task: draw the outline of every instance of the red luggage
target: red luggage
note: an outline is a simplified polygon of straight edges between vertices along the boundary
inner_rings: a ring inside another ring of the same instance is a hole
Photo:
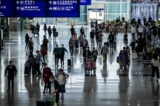
[[[87,60],[86,59],[85,68],[87,69],[91,69],[91,61]]]
[[[91,63],[91,67],[92,69],[96,69],[96,61],[92,61]]]

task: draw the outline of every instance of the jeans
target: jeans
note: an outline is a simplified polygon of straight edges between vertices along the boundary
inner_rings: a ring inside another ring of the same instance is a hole
[[[8,90],[10,90],[10,80],[12,84],[12,89],[14,89],[14,76],[8,76]]]
[[[73,56],[74,46],[69,46],[71,56],[72,54]]]
[[[33,52],[33,46],[30,46],[29,49],[32,54]]]
[[[135,33],[132,33],[132,39],[135,39]]]
[[[64,55],[62,55],[60,56],[61,62],[61,66],[63,64],[64,66]]]
[[[59,60],[59,56],[55,55],[55,64],[57,64],[58,66]]]
[[[110,42],[110,47],[113,48],[114,44],[114,42]]]
[[[97,43],[97,47],[101,48],[102,46],[102,41],[98,41]]]
[[[36,70],[39,76],[40,74],[41,76],[40,68],[40,64],[36,63]]]

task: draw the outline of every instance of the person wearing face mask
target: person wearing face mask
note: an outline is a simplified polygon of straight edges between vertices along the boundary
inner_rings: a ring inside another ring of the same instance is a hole
[[[50,79],[49,83],[46,89],[46,92],[53,95],[55,95],[55,104],[56,102],[57,106],[60,106],[59,99],[59,89],[60,91],[59,86],[60,86],[58,82],[59,81],[56,81],[54,76],[51,76]],[[47,92],[49,88],[50,90],[51,88],[50,92]]]
[[[62,44],[60,50],[60,54],[61,66],[64,65],[64,57],[66,51],[68,54],[68,52],[64,46],[64,44]]]
[[[68,79],[69,75],[64,72],[63,69],[59,69],[58,72],[60,72],[56,75],[57,79],[58,82],[60,86],[59,87],[59,93],[62,93],[61,99],[65,98],[64,97],[64,93],[66,92],[65,87],[65,85],[67,81],[66,80]]]
[[[92,57],[93,57],[95,62],[96,62],[98,54],[98,52],[95,48],[94,46],[92,52]]]
[[[49,82],[51,76],[53,76],[53,73],[52,73],[50,68],[48,67],[47,63],[44,64],[43,73],[43,77],[44,85],[44,89],[43,93],[45,94],[45,91]],[[48,90],[51,91],[51,89]]]
[[[40,52],[41,51],[37,50],[36,51],[37,54],[35,58],[36,64],[36,66],[37,76],[41,76],[40,68],[41,56]]]
[[[74,41],[73,36],[71,39],[70,37],[69,43],[69,47],[71,56],[73,56],[74,48],[74,43],[75,45]]]
[[[81,45],[83,48],[83,53],[88,45],[88,42],[85,36],[83,40],[82,39],[82,44]]]
[[[84,63],[86,59],[91,58],[92,54],[90,50],[89,51],[89,47],[87,47],[85,51],[83,53]]]
[[[9,93],[10,89],[10,80],[12,83],[12,92],[14,89],[14,78],[17,73],[17,70],[15,65],[13,65],[11,60],[10,59],[9,64],[6,69],[5,72],[5,77],[8,72],[8,90],[7,90]]]
[[[60,49],[57,44],[53,51],[53,53],[55,56],[55,65],[59,66],[58,65],[60,56]]]

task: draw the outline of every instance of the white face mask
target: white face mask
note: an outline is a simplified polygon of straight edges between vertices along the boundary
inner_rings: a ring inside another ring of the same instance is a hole
[[[89,50],[87,47],[86,50]]]
[[[49,66],[45,65],[45,69],[46,68]]]

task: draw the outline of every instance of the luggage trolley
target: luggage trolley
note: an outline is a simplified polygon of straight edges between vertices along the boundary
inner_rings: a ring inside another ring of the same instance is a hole
[[[45,102],[49,101],[51,104],[51,106],[55,106],[56,102],[55,104],[55,96],[57,95],[52,95],[47,94],[43,95],[43,101],[47,101]]]
[[[85,75],[96,75],[96,61],[92,58],[90,59],[86,59],[85,62],[85,69],[84,67],[85,71]],[[93,72],[92,73],[92,71],[93,71]]]

